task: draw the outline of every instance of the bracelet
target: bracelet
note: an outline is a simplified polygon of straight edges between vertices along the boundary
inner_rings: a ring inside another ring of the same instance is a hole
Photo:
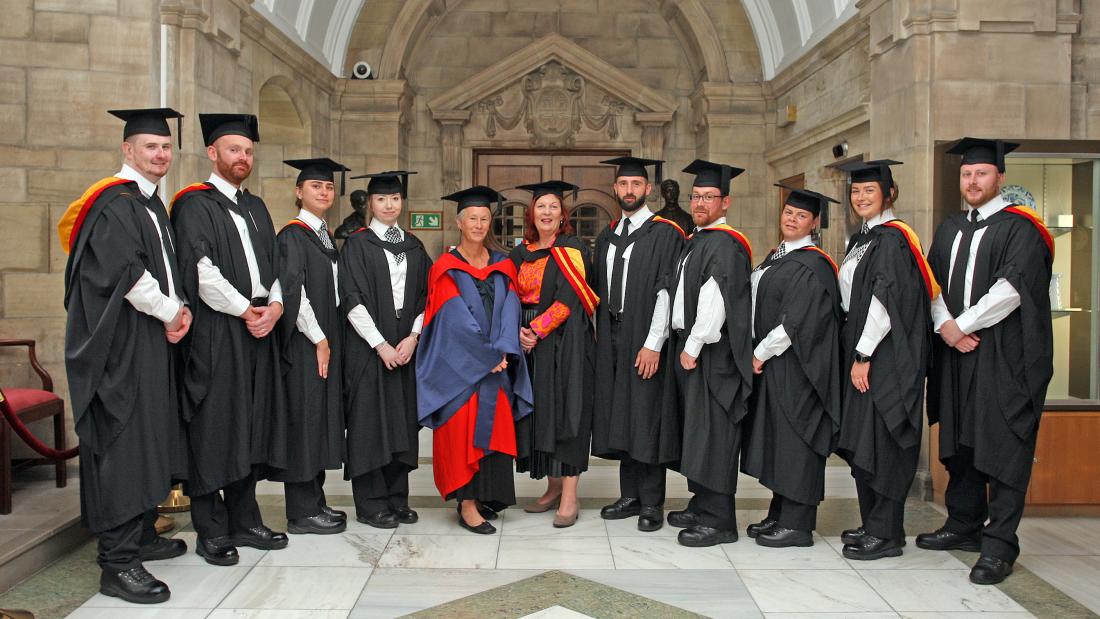
[[[855,361],[859,363],[870,363],[872,356],[863,354],[857,351],[856,351],[854,355]]]

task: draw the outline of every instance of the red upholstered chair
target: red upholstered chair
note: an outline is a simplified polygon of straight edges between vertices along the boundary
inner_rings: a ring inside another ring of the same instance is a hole
[[[13,414],[26,424],[48,418],[53,417],[54,443],[56,450],[66,450],[66,439],[64,419],[65,415],[64,401],[54,394],[52,378],[36,359],[34,340],[0,340],[0,347],[27,347],[31,367],[42,381],[42,389],[24,388],[14,388],[0,389],[0,407]],[[0,419],[0,514],[10,514],[12,506],[12,471],[20,468],[36,465],[51,464],[55,466],[57,488],[65,487],[67,483],[66,464],[64,460],[55,461],[47,458],[12,459],[11,441],[13,430],[5,419]]]

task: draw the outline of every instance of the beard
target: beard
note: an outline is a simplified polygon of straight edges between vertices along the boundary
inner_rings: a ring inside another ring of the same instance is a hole
[[[244,168],[219,160],[214,163],[219,176],[232,183],[239,185],[248,178],[251,172],[251,166],[245,166]]]
[[[628,204],[623,197],[616,197],[622,211],[630,213],[636,212],[640,208],[645,205],[646,200],[646,196],[643,195],[636,198],[632,204]]]

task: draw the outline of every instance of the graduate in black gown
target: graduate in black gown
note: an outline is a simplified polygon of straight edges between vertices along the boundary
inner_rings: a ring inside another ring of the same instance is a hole
[[[752,263],[751,246],[745,236],[727,224],[725,216],[730,206],[729,181],[745,170],[697,159],[683,171],[695,174],[690,201],[695,229],[678,261],[672,286],[671,333],[665,356],[667,371],[663,406],[676,412],[682,431],[681,459],[674,467],[688,479],[688,489],[694,493],[686,509],[668,513],[669,525],[686,528],[678,533],[678,542],[684,546],[701,547],[734,542],[738,539],[735,510],[735,495],[742,428],[752,387],[751,364],[751,300],[749,292],[749,273]]]
[[[533,192],[532,201],[525,211],[524,243],[516,246],[509,255],[517,268],[516,288],[523,307],[520,341],[526,354],[535,394],[535,411],[517,426],[518,451],[517,472],[529,472],[534,479],[549,478],[547,489],[543,496],[523,509],[530,513],[540,513],[557,508],[553,524],[560,529],[576,523],[579,508],[577,494],[579,475],[588,468],[591,439],[594,349],[593,318],[599,300],[587,281],[589,259],[586,245],[574,235],[568,212],[563,206],[565,192],[573,191],[574,203],[578,186],[554,180],[518,187]]]
[[[1022,515],[1047,388],[1053,373],[1052,331],[1049,292],[1054,245],[1041,217],[1029,208],[1011,204],[1000,193],[1005,171],[1004,156],[1019,145],[995,140],[963,138],[947,152],[962,155],[960,190],[967,209],[943,222],[936,233],[928,256],[933,272],[946,289],[932,306],[933,320],[940,337],[934,339],[934,369],[928,380],[929,422],[939,424],[939,456],[950,474],[945,496],[948,518],[942,529],[918,536],[917,543],[921,548],[979,550],[981,554],[969,577],[976,584],[996,584],[1008,576],[1020,551],[1016,530]]]
[[[846,316],[841,332],[843,411],[837,453],[849,463],[855,481],[861,517],[860,526],[842,532],[843,556],[860,561],[900,555],[905,544],[904,509],[920,457],[925,383],[931,346],[930,300],[940,292],[923,254],[922,246],[915,232],[893,214],[899,192],[889,167],[901,162],[879,160],[853,163],[844,167],[851,175],[850,204],[863,221],[859,232],[851,237],[840,270],[841,303]]]
[[[817,192],[780,186],[788,192],[780,217],[781,243],[752,271],[751,284],[753,303],[753,370],[756,376],[753,389],[749,430],[742,456],[742,469],[774,493],[765,519],[748,527],[747,534],[763,547],[812,546],[818,505],[824,498],[826,458],[832,453],[840,423],[840,356],[839,347],[840,297],[837,285],[837,264],[813,242],[813,233],[828,217],[828,203],[836,201]]]
[[[458,521],[461,527],[478,534],[493,534],[497,529],[490,523],[499,511],[515,503],[512,463],[517,453],[515,423],[533,411],[532,388],[519,338],[521,308],[514,286],[516,267],[507,257],[484,246],[492,224],[491,204],[501,205],[502,197],[489,187],[476,186],[442,198],[457,202],[457,224],[462,237],[458,246],[438,258],[430,272],[423,341],[416,359],[418,417],[423,425],[433,429],[433,471],[437,489],[446,500],[458,500]]]
[[[427,295],[427,275],[432,263],[419,239],[398,225],[407,194],[408,171],[392,171],[353,178],[369,178],[367,202],[370,224],[349,235],[341,253],[341,305],[346,316],[345,398],[348,421],[346,478],[351,480],[358,521],[379,528],[394,528],[401,524],[413,524],[419,515],[409,507],[409,473],[418,467],[419,450],[416,393],[415,353],[423,324]]]
[[[177,344],[189,331],[192,316],[183,293],[167,213],[157,191],[157,183],[168,171],[175,151],[166,119],[183,117],[172,109],[114,110],[110,113],[126,121],[121,150],[125,161],[119,173],[98,181],[69,206],[58,227],[62,247],[67,253],[64,302],[67,310],[65,357],[76,434],[79,438],[81,523],[98,536],[97,562],[101,569],[100,592],[136,603],[160,603],[170,598],[169,587],[146,572],[142,562],[170,558],[186,553],[186,542],[161,538],[155,533],[156,507],[167,495],[175,481],[186,478],[186,455],[177,399]]]
[[[263,524],[256,498],[256,481],[287,467],[286,404],[280,364],[281,349],[274,331],[283,312],[281,287],[275,271],[275,232],[268,210],[261,199],[240,187],[253,170],[253,144],[259,139],[256,116],[240,114],[200,114],[200,121],[213,171],[206,182],[189,185],[177,193],[170,212],[177,237],[182,286],[186,296],[194,301],[195,324],[184,344],[184,391],[181,404],[190,445],[190,473],[186,490],[191,499],[192,521],[198,534],[196,552],[214,565],[234,565],[240,560],[235,547],[245,545],[267,550],[283,548],[288,542],[286,534],[273,531]]]
[[[620,519],[637,516],[639,530],[654,531],[663,526],[666,466],[679,460],[681,436],[676,410],[662,401],[665,366],[661,362],[661,354],[668,335],[669,292],[686,235],[675,223],[653,215],[645,201],[653,187],[646,167],[654,164],[658,185],[661,161],[624,157],[603,162],[617,166],[613,189],[623,213],[597,236],[594,267],[595,291],[603,300],[597,314],[596,386],[592,452],[597,457],[619,460],[620,498],[600,511],[603,519]]]
[[[338,254],[324,218],[336,198],[335,173],[349,171],[346,167],[327,158],[284,161],[300,171],[296,180],[295,195],[300,211],[276,236],[277,276],[282,287],[284,312],[278,324],[282,357],[282,368],[287,397],[287,466],[270,477],[284,483],[288,532],[295,534],[335,534],[346,529],[346,514],[328,507],[323,488],[326,470],[340,470],[344,461],[344,420],[342,379],[343,323],[338,304],[337,269]]]

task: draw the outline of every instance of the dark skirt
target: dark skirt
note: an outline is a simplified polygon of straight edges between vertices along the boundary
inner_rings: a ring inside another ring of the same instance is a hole
[[[475,500],[495,511],[500,511],[516,503],[511,455],[500,453],[492,453],[479,460],[480,467],[468,483],[446,496],[446,500]]]
[[[534,417],[537,411],[520,421],[522,428],[517,428],[517,439],[526,441],[525,449],[520,448],[520,454],[531,454],[516,459],[516,472],[523,473],[529,473],[532,479],[541,479],[548,476],[554,478],[579,475],[587,468],[582,468],[571,465],[555,458],[555,454],[536,449],[537,439],[534,429]],[[529,326],[531,322],[539,314],[535,305],[524,305],[522,312],[522,324]],[[526,354],[527,366],[533,385],[536,380],[535,355]]]

